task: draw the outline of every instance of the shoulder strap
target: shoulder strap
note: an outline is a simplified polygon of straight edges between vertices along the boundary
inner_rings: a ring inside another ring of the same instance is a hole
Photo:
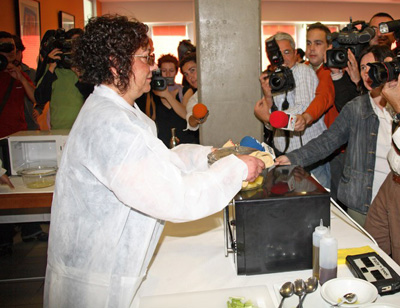
[[[2,112],[6,103],[8,100],[12,90],[15,80],[14,78],[11,78],[11,80],[5,93],[3,97],[2,101],[0,105],[0,116]]]

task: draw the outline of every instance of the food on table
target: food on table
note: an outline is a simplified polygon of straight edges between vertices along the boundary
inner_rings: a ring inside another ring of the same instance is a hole
[[[243,297],[230,297],[228,302],[227,303],[227,308],[257,308],[257,306],[253,304],[250,300],[247,300],[245,303]]]

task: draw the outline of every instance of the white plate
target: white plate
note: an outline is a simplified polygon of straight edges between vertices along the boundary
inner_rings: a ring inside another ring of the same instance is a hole
[[[248,287],[224,289],[196,292],[174,294],[155,296],[147,296],[140,299],[139,308],[175,308],[179,307],[202,308],[206,307],[209,308],[226,308],[229,297],[243,297],[247,300],[251,300],[253,304],[260,308],[266,308],[275,307],[270,297],[266,286],[254,286],[252,287]]]
[[[337,278],[327,281],[321,288],[321,294],[322,298],[330,304],[334,304],[338,303],[341,297],[347,293],[355,293],[358,298],[357,302],[353,304],[342,304],[341,307],[357,307],[374,302],[378,296],[378,292],[375,286],[369,282],[361,279],[350,277],[344,277],[342,278]]]

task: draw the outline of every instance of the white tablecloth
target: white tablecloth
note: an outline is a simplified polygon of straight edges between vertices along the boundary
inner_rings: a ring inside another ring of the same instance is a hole
[[[178,302],[182,299],[188,300],[192,297],[197,299],[201,293],[206,301],[204,307],[218,307],[207,300],[207,298],[214,298],[215,291],[223,293],[224,289],[232,289],[231,293],[242,289],[251,293],[255,291],[249,287],[262,286],[266,288],[270,302],[267,307],[277,307],[280,299],[278,291],[280,286],[287,281],[293,281],[298,278],[306,279],[312,275],[312,270],[307,270],[249,276],[237,276],[232,254],[225,258],[224,253],[223,219],[222,212],[207,218],[193,222],[179,224],[167,223],[147,276],[138,292],[137,298],[132,307],[148,307],[143,305],[144,301],[148,298],[161,300],[175,298],[177,304],[173,307],[192,307],[188,304]],[[331,223],[332,233],[338,240],[339,249],[344,248],[362,247],[368,245],[378,252],[395,271],[400,274],[400,267],[367,237],[362,233],[347,219],[336,208],[332,207],[332,216]],[[303,308],[321,308],[330,306],[320,297],[319,288],[315,293],[308,295],[304,303]],[[394,295],[378,296],[376,302],[383,303],[400,304],[400,292]],[[338,265],[338,277],[353,277],[346,265]],[[284,307],[295,307],[298,302],[298,297],[294,296],[285,302]],[[140,297],[145,297],[140,306]],[[170,307],[168,305],[153,308]],[[164,294],[172,294],[165,298]],[[223,308],[227,305],[217,306]]]

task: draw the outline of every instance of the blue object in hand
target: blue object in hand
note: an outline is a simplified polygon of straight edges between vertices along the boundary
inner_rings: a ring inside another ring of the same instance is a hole
[[[240,142],[240,146],[248,147],[256,149],[260,151],[265,151],[264,147],[262,145],[258,140],[253,137],[249,136],[245,136]]]

